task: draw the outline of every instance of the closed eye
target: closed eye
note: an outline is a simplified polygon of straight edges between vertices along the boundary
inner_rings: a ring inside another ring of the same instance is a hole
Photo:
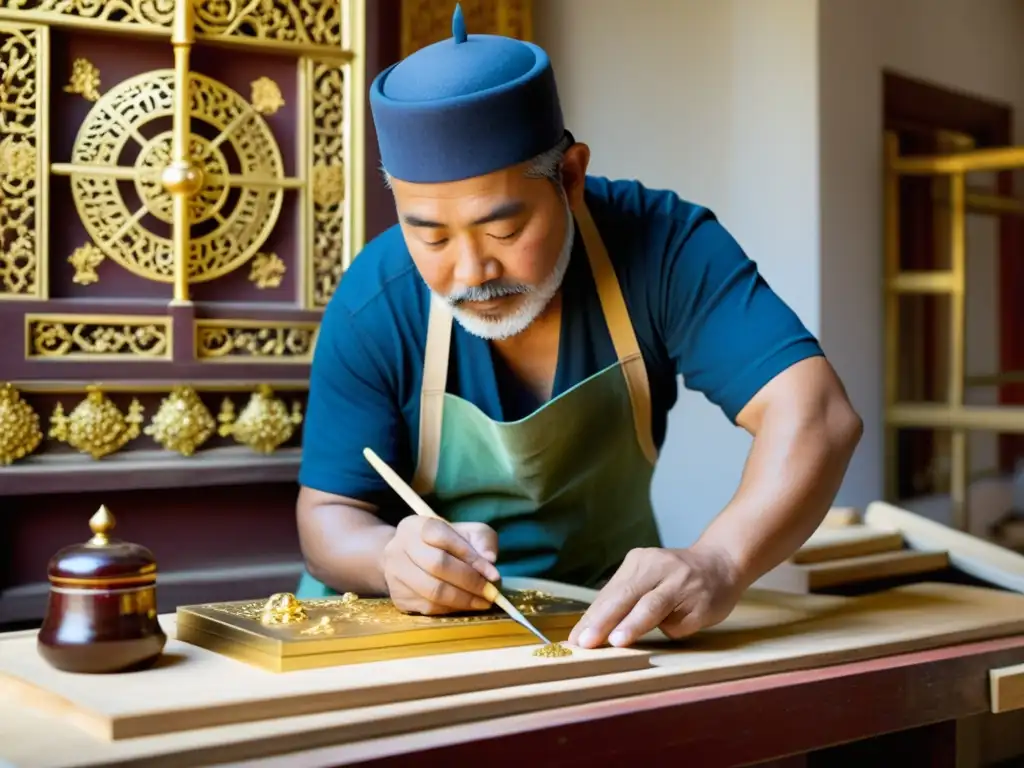
[[[504,241],[511,240],[523,231],[520,228],[507,235],[501,236],[492,234],[488,236],[492,237],[492,238],[500,241]]]

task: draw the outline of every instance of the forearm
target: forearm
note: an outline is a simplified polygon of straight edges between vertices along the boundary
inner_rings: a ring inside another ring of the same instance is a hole
[[[861,422],[844,398],[837,398],[816,408],[808,408],[795,412],[790,409],[766,409],[751,449],[737,493],[694,545],[694,549],[712,551],[724,555],[730,564],[738,586],[743,589],[788,558],[800,547],[821,523],[833,502],[861,433]]]
[[[307,568],[312,576],[338,592],[354,592],[361,595],[386,595],[388,591],[382,568],[383,550],[395,535],[395,528],[381,521],[373,512],[339,503],[315,503],[304,505],[300,502],[298,513],[300,541]]]

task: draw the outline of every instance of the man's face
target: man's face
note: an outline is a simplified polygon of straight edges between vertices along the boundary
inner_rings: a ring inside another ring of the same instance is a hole
[[[467,180],[437,184],[416,184],[393,180],[392,185],[402,231],[416,268],[434,293],[448,301],[460,323],[472,333],[490,339],[506,338],[524,330],[544,309],[558,289],[572,245],[573,226],[570,208],[573,200],[581,198],[586,159],[575,144],[566,154],[561,188],[544,178],[527,178],[525,164]]]

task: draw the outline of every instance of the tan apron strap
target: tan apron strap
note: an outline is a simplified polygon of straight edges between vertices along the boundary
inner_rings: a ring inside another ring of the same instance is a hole
[[[438,468],[443,414],[443,403],[446,390],[453,316],[450,310],[441,299],[432,294],[426,338],[420,408],[418,461],[412,485],[415,491],[422,495],[430,493],[434,488]]]
[[[652,433],[652,411],[649,378],[639,345],[615,271],[601,237],[585,203],[574,212],[585,246],[603,312],[615,350],[623,370],[632,406],[635,427],[641,450],[652,465],[656,462],[657,452]]]

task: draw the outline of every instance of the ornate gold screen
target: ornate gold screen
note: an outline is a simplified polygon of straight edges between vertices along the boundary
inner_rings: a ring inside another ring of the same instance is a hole
[[[208,0],[4,0],[0,5],[0,383],[0,448],[0,484],[17,475],[17,469],[69,453],[89,462],[128,448],[135,454],[171,450],[184,457],[210,450],[242,450],[252,457],[295,446],[320,315],[363,242],[363,0],[263,0],[246,4]]]

